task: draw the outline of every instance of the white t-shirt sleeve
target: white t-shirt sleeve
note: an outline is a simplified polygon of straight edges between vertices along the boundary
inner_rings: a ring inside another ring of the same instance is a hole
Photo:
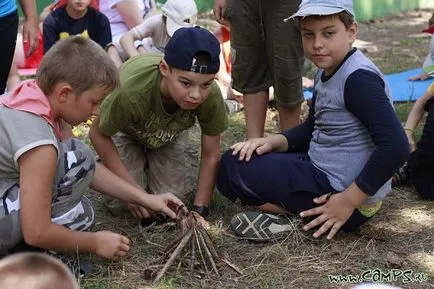
[[[135,2],[138,0],[109,0],[109,8],[111,9],[115,8],[116,5],[121,2]]]
[[[161,25],[163,25],[162,16],[161,14],[156,14],[144,20],[143,22],[132,29],[135,39],[141,39],[149,37],[153,37],[154,34]]]

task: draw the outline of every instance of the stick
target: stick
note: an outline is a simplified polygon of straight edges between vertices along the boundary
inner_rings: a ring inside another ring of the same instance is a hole
[[[212,266],[215,272],[219,277],[220,275],[217,268],[212,255],[210,252],[208,247],[203,237],[200,233],[198,233],[199,239],[201,242],[204,248],[208,258],[209,259]]]
[[[195,240],[192,239],[194,238],[190,238],[191,242],[191,251],[190,268],[190,274],[193,275],[194,273],[194,267],[196,259],[196,255],[195,248],[196,250],[195,243],[196,245]]]
[[[206,243],[212,254],[215,258],[220,259],[217,252],[214,247],[213,243],[208,233],[203,227],[199,225],[199,232],[202,236]]]
[[[158,282],[172,264],[176,258],[185,246],[190,239],[193,233],[193,231],[191,230],[187,232],[170,257],[162,269],[161,269],[156,277],[153,282],[154,283]]]
[[[179,234],[174,241],[171,242],[166,248],[164,252],[167,254],[168,253],[171,251],[172,251],[172,249],[178,245],[180,241],[184,238],[186,234]]]
[[[194,226],[193,229],[194,234],[193,234],[197,243],[197,245],[202,261],[203,264],[205,268],[206,273],[208,276],[209,271],[207,267],[205,259],[203,255],[200,243],[198,236],[197,230]]]
[[[222,261],[235,271],[241,275],[243,274],[241,270],[236,266],[232,263],[228,261],[229,260],[223,258],[222,260],[221,258]]]

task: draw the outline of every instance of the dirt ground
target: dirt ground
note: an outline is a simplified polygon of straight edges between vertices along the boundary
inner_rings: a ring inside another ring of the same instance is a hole
[[[179,260],[158,285],[153,285],[144,278],[144,271],[161,253],[162,248],[174,238],[177,233],[177,228],[165,228],[151,234],[140,232],[136,221],[128,215],[120,217],[111,217],[104,208],[102,198],[93,196],[97,209],[98,222],[96,229],[110,229],[128,236],[132,242],[133,248],[129,256],[118,262],[110,263],[93,257],[95,269],[92,275],[80,280],[82,288],[270,288],[350,288],[349,276],[354,276],[353,283],[363,277],[368,280],[384,282],[406,288],[434,288],[434,202],[422,200],[417,196],[412,187],[403,187],[396,189],[386,198],[380,211],[358,234],[338,234],[332,242],[323,239],[315,240],[310,235],[300,231],[300,221],[294,217],[294,231],[283,241],[264,244],[251,243],[232,236],[228,226],[231,215],[243,209],[230,203],[217,194],[211,207],[210,231],[218,251],[243,270],[241,275],[229,269],[222,269],[223,276],[191,276]],[[426,27],[431,14],[430,10],[418,10],[359,24],[359,34],[356,46],[363,50],[385,73],[396,72],[420,66],[429,48],[429,37],[420,31]],[[223,150],[236,141],[243,139],[244,122],[242,113],[231,116],[231,125],[223,138]],[[266,126],[272,131],[274,123],[270,121]],[[199,140],[197,131],[191,138]],[[197,151],[191,154],[197,156]]]

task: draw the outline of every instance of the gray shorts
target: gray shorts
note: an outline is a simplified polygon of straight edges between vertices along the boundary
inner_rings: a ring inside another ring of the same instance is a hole
[[[302,76],[304,57],[299,24],[297,20],[292,20],[285,23],[284,19],[297,11],[301,0],[228,0],[225,17],[229,19],[231,27],[231,53],[233,88],[245,94],[267,91],[270,86],[274,86],[275,101],[283,107],[291,107],[299,104],[303,101]]]
[[[172,193],[181,199],[185,200],[186,195],[193,190],[195,183],[196,162],[188,151],[190,150],[189,131],[182,131],[174,141],[160,148],[152,150],[132,139],[127,135],[120,132],[114,135],[112,138],[117,148],[123,162],[137,183],[150,192],[155,194],[164,193]]]
[[[51,216],[53,223],[64,226],[72,230],[83,231],[89,229],[93,224],[95,220],[95,215],[90,200],[83,195],[89,187],[95,170],[95,159],[91,150],[83,143],[75,139],[70,139],[59,144],[60,156],[56,172],[55,183],[53,190]],[[20,193],[19,180],[11,182],[10,180],[0,180],[0,196],[2,196],[2,202],[0,205],[0,254],[4,254],[23,239],[22,235],[20,217],[20,205],[19,201]]]

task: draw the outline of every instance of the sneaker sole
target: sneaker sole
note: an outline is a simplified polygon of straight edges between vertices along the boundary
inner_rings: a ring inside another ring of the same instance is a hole
[[[278,238],[283,237],[282,233],[287,232],[292,230],[293,228],[289,221],[286,217],[263,213],[261,212],[250,211],[252,212],[245,212],[237,214],[231,219],[230,225],[233,231],[239,236],[245,239],[257,241],[269,241]]]

